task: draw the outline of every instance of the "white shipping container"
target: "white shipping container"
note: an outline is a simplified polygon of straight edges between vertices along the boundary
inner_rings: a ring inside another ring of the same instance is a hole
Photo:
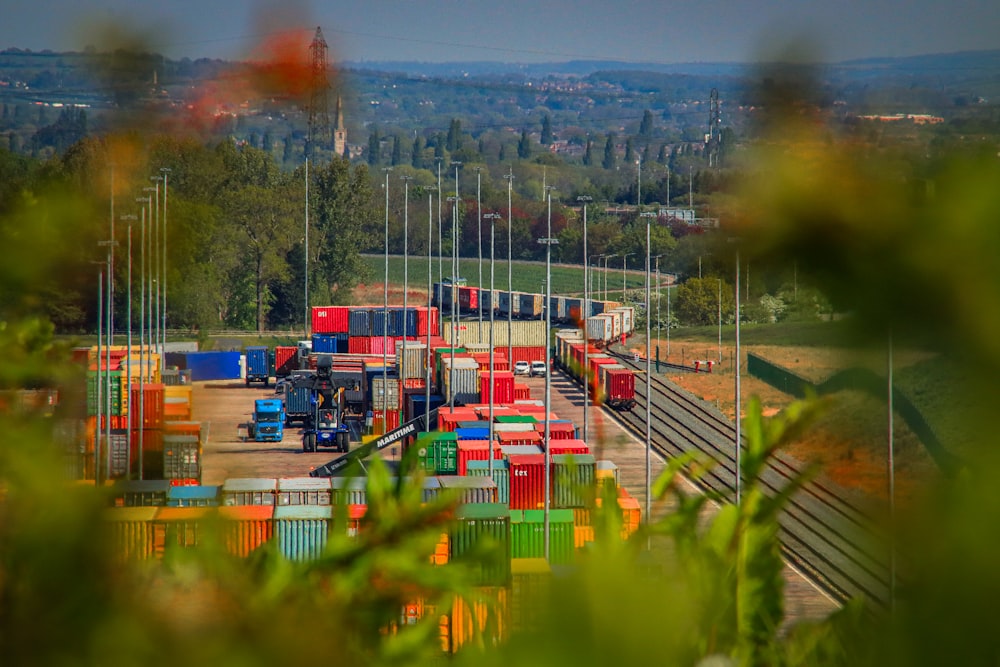
[[[514,347],[543,347],[547,345],[547,334],[544,320],[516,320],[509,323],[505,320],[494,320],[493,329],[493,342],[496,347],[507,347],[511,340]],[[456,345],[468,348],[472,344],[490,344],[490,322],[464,321],[459,323]],[[452,336],[452,330],[451,326],[445,326],[443,333],[444,340],[450,344]],[[508,323],[511,329],[508,337]]]
[[[516,432],[520,433],[525,432],[531,432],[535,430],[535,423],[495,423],[493,429],[495,433],[507,433]]]
[[[612,335],[614,339],[618,339],[622,333],[622,323],[623,319],[621,311],[613,310],[605,314],[606,317],[610,317],[612,320]]]
[[[627,335],[631,335],[634,331],[635,315],[635,311],[634,307],[628,306],[620,306],[612,311],[612,313],[621,313],[622,321],[622,331]]]
[[[587,318],[587,336],[589,340],[594,340],[606,342],[613,340],[614,336],[613,319],[608,315],[598,315]]]
[[[371,401],[372,409],[377,411],[394,410],[398,410],[400,406],[400,402],[399,381],[395,378],[389,378],[385,379],[380,376],[372,377],[371,384]]]
[[[447,357],[442,359],[442,375],[441,380],[442,392],[446,401],[451,401],[454,390],[454,401],[465,403],[477,403],[480,395],[479,374],[479,364],[473,359],[458,358],[454,359],[454,368],[452,372],[452,360]]]
[[[427,359],[427,348],[426,344],[412,341],[402,341],[397,343],[396,348],[396,365],[399,373],[402,379],[424,378]]]

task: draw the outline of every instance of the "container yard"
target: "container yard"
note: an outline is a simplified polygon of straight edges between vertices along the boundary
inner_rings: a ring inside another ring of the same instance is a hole
[[[645,447],[617,423],[616,412],[634,406],[636,373],[603,350],[631,326],[635,314],[608,303],[611,312],[588,317],[587,327],[557,330],[553,349],[552,404],[542,402],[545,377],[514,377],[511,361],[548,359],[544,322],[528,319],[493,324],[494,353],[490,355],[490,323],[467,322],[451,329],[434,308],[391,309],[335,307],[313,309],[313,323],[323,329],[296,347],[248,348],[242,353],[185,353],[178,361],[187,375],[182,383],[166,385],[150,363],[120,363],[103,368],[102,379],[121,389],[101,398],[115,407],[101,422],[115,427],[109,454],[113,502],[107,518],[115,528],[118,556],[126,560],[160,558],[166,549],[201,544],[207,525],[221,525],[228,551],[243,558],[269,543],[287,560],[306,563],[320,557],[333,530],[355,536],[364,529],[368,495],[364,477],[323,476],[329,465],[350,454],[309,450],[300,434],[312,433],[311,406],[337,407],[339,417],[351,423],[349,451],[377,448],[382,459],[397,463],[410,446],[423,477],[423,502],[448,494],[460,502],[453,523],[431,558],[436,563],[462,562],[482,538],[500,546],[504,558],[477,566],[476,583],[504,608],[505,620],[494,639],[500,641],[532,604],[522,595],[556,566],[572,565],[578,552],[595,539],[593,488],[611,484],[622,519],[623,539],[640,527],[645,493]],[[259,402],[276,399],[288,412],[285,438],[272,442],[257,442],[243,430]],[[458,605],[441,619],[441,647],[446,652],[455,652],[475,636],[471,626],[478,610]],[[581,382],[608,407],[591,410],[588,441],[583,440]],[[96,406],[96,368],[89,367],[87,405]],[[602,342],[591,335],[591,321],[599,319],[611,334]],[[82,468],[93,471],[95,415],[88,423],[91,460]],[[417,600],[402,616],[437,613]],[[575,303],[552,303],[553,312],[574,313]],[[534,310],[539,301],[521,294],[518,299]],[[427,329],[444,323],[444,338]],[[664,465],[654,456],[653,479]]]

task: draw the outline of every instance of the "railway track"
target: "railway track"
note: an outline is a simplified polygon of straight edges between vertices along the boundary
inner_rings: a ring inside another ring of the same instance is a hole
[[[841,603],[861,595],[874,606],[886,608],[889,592],[888,546],[863,507],[846,497],[845,493],[824,479],[818,478],[809,482],[793,496],[779,519],[783,556],[831,597]],[[718,464],[697,483],[730,500],[735,500],[736,482],[735,428],[732,422],[716,408],[663,378],[653,376],[651,380],[650,428],[652,448],[667,458],[687,452],[698,451]],[[613,353],[623,365],[638,371],[636,382],[636,405],[631,412],[615,413],[625,426],[641,439],[645,440],[646,396],[645,362],[635,363],[631,357]],[[802,471],[802,465],[778,453],[759,480],[767,493],[776,493]]]

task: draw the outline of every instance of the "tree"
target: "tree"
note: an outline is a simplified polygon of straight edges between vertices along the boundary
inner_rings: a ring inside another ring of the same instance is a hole
[[[644,138],[648,138],[651,134],[653,129],[653,117],[651,111],[647,109],[644,112],[640,125],[638,135]]]
[[[393,144],[391,156],[391,166],[398,166],[401,162],[401,145],[400,139],[398,135],[393,137]]]
[[[329,291],[331,303],[350,304],[352,289],[366,278],[369,271],[359,255],[361,250],[372,246],[375,241],[373,230],[381,229],[369,170],[366,164],[351,169],[350,163],[343,159],[334,159],[315,175],[316,197],[316,227],[318,234],[317,245],[320,249],[317,258],[321,282]]]
[[[586,145],[585,152],[583,158],[583,164],[586,166],[591,166],[593,161],[592,150],[592,141],[588,138]]]
[[[523,129],[522,132],[521,137],[518,143],[518,148],[517,152],[520,159],[526,159],[530,158],[531,152],[531,148],[530,141],[527,129]]]
[[[459,119],[452,119],[450,123],[446,141],[446,147],[449,152],[457,152],[461,147],[461,123]]]
[[[549,145],[553,143],[553,135],[550,116],[547,114],[543,117],[540,141],[541,145]]]
[[[625,152],[624,157],[624,162],[627,164],[632,164],[634,160],[634,154],[633,141],[631,137],[628,137],[626,140]]]
[[[615,168],[616,164],[615,147],[615,138],[613,133],[607,135],[607,138],[604,151],[604,156],[602,162],[602,167],[607,170],[611,170]]]
[[[370,133],[368,143],[367,161],[370,166],[376,166],[379,164],[380,152],[380,138],[377,129],[373,129]]]
[[[718,325],[718,318],[720,287],[719,279],[712,277],[689,279],[676,288],[674,301],[675,313],[681,323],[688,326]],[[731,322],[734,315],[735,304],[732,286],[724,280],[721,283],[722,309],[723,322]]]
[[[411,151],[411,166],[415,169],[421,169],[423,166],[423,157],[422,159],[423,143],[421,137],[417,135],[414,139]]]

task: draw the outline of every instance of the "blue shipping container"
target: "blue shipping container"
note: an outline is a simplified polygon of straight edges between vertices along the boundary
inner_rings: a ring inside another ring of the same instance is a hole
[[[269,351],[267,347],[259,346],[255,346],[246,348],[246,378],[248,382],[253,381],[264,382],[266,386],[270,374]]]
[[[198,381],[234,379],[240,379],[242,375],[240,364],[241,353],[237,351],[224,352],[211,351],[207,352],[194,352],[180,353],[175,357],[168,359],[168,364],[177,366],[180,370],[191,370],[191,381]]]
[[[348,333],[352,336],[363,336],[367,337],[372,335],[372,331],[371,312],[367,309],[360,309],[350,309],[348,317]]]
[[[331,506],[306,505],[276,506],[274,513],[274,535],[277,541],[279,550],[285,558],[295,561],[306,561],[318,559],[325,549],[332,520],[332,510]]]
[[[311,338],[312,342],[312,353],[337,353],[337,340],[334,334],[313,334]]]
[[[488,426],[487,427],[465,428],[456,428],[456,433],[458,440],[488,440],[490,435],[490,430]]]

